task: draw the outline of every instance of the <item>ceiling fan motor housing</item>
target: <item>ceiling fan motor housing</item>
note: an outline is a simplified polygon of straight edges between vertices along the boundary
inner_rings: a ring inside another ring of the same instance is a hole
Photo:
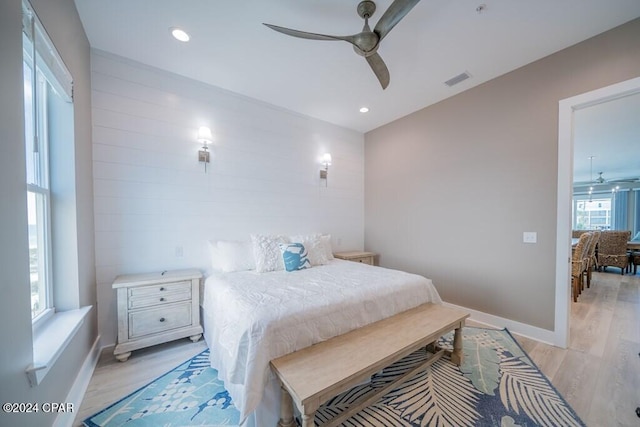
[[[369,18],[375,13],[376,7],[375,3],[373,1],[369,0],[364,0],[359,3],[357,7],[357,12],[360,17],[364,19]]]

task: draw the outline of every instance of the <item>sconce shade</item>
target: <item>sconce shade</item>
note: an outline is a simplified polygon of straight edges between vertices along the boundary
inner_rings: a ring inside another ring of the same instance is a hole
[[[330,167],[332,161],[331,154],[329,153],[325,153],[322,158],[322,164],[324,165],[324,169],[320,169],[320,179],[325,181],[325,185],[328,185],[328,173],[329,165]]]
[[[202,143],[205,144],[212,141],[212,134],[210,128],[203,126],[201,127],[200,127],[198,131],[197,140]]]

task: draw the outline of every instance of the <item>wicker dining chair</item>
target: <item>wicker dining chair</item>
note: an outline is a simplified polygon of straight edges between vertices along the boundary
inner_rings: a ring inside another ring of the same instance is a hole
[[[637,268],[639,264],[640,266],[640,251],[632,251],[629,255],[629,260],[630,266],[632,269],[633,276],[637,273]]]
[[[576,239],[580,237],[581,235],[585,233],[590,232],[590,230],[572,230],[572,238],[576,238]]]
[[[631,236],[631,231],[608,231],[602,231],[599,242],[597,260],[600,269],[606,270],[606,267],[617,267],[621,269],[621,273],[623,276],[628,265],[629,259],[627,251],[627,243]]]
[[[572,289],[573,301],[577,303],[577,298],[581,291],[583,280],[583,274],[587,265],[587,261],[585,257],[587,248],[592,235],[589,233],[582,233],[578,242],[573,250],[572,257],[572,279],[571,283]]]
[[[591,279],[592,275],[592,271],[597,268],[596,249],[599,243],[601,231],[597,230],[592,232],[592,236],[589,241],[589,244],[587,249],[585,258],[587,263],[585,271],[587,288],[590,288]]]

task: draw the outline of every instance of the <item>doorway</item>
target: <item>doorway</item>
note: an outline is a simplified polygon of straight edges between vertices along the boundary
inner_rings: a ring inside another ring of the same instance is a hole
[[[569,337],[569,317],[571,300],[570,277],[571,254],[572,196],[573,177],[574,129],[574,115],[575,111],[605,102],[635,94],[640,93],[640,77],[639,77],[579,95],[559,101],[558,170],[557,195],[556,273],[554,345],[564,348],[568,347]]]

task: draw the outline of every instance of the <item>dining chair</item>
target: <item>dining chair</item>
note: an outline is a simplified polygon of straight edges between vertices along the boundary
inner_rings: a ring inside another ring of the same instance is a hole
[[[592,235],[591,233],[582,233],[572,253],[572,278],[571,283],[572,289],[573,301],[576,302],[582,287],[583,275],[587,262],[585,257],[586,255],[586,250]]]
[[[583,234],[589,232],[589,230],[572,230],[572,238],[578,238]]]
[[[627,243],[631,236],[631,231],[615,231],[608,230],[602,231],[599,242],[597,258],[599,269],[606,271],[606,267],[617,267],[621,269],[621,274],[624,275],[624,274],[629,262],[629,258],[627,250]]]
[[[631,271],[632,268],[632,273],[633,275],[637,274],[637,268],[639,264],[640,266],[640,251],[631,251],[629,254],[629,270]]]
[[[629,261],[628,272],[633,271],[634,276],[637,272],[637,268],[640,263],[640,250],[636,249],[631,249],[629,252]],[[638,231],[634,237],[629,242],[640,242],[640,231]]]
[[[592,275],[592,271],[597,268],[596,249],[598,246],[601,234],[601,231],[597,230],[591,233],[592,235],[589,242],[585,257],[586,259],[586,267],[585,271],[587,288],[590,288],[590,284]]]

